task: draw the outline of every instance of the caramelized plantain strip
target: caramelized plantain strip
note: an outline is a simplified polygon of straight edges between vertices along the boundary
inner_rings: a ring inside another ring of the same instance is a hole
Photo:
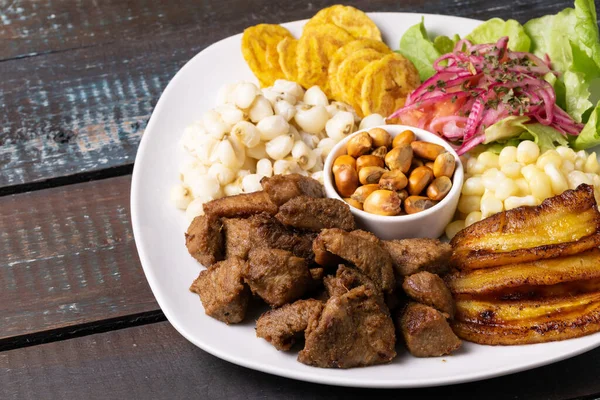
[[[558,314],[562,314],[572,312],[584,308],[594,302],[600,302],[600,292],[585,293],[574,296],[568,296],[555,298],[519,301],[502,301],[468,300],[460,299],[456,301],[456,313],[455,318],[460,321],[484,324],[501,324],[514,323],[518,324],[528,320],[534,320],[541,317],[550,318]]]
[[[600,249],[592,249],[584,253],[547,260],[542,260],[526,263],[506,265],[501,267],[482,269],[470,271],[454,272],[446,277],[446,281],[453,294],[487,294],[512,288],[517,288],[521,286],[546,286],[561,283],[587,280],[600,278]]]
[[[541,205],[533,207],[525,206],[502,212],[471,225],[458,233],[451,242],[453,249],[452,262],[457,268],[465,270],[485,268],[508,264],[520,263],[575,254],[600,246],[600,213],[597,208],[592,186],[582,184],[575,190],[569,190],[560,195],[545,200]]]
[[[516,345],[538,343],[570,339],[594,333],[600,331],[600,302],[593,302],[574,311],[562,314],[558,314],[552,318],[543,317],[512,324],[481,324],[456,320],[451,322],[453,330],[459,338],[476,343],[490,345]]]

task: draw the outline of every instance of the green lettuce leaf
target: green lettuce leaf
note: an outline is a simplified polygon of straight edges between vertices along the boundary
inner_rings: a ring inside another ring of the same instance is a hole
[[[485,139],[484,144],[488,144],[496,141],[500,141],[519,136],[524,130],[521,124],[530,120],[530,118],[526,116],[509,116],[499,121],[485,129]]]
[[[568,146],[569,144],[568,139],[555,129],[551,127],[538,123],[532,123],[530,124],[522,124],[522,127],[527,131],[518,138],[521,140],[533,140],[540,148],[541,152],[544,152],[548,150],[554,149],[559,146]]]
[[[475,44],[496,43],[502,36],[508,36],[509,38],[508,46],[510,50],[523,52],[527,52],[530,50],[531,40],[524,28],[520,23],[515,20],[509,20],[505,21],[499,18],[493,18],[476,27],[466,38]]]
[[[447,36],[438,36],[434,39],[433,43],[435,48],[437,49],[440,54],[445,54],[453,52],[456,43],[460,40],[460,36],[455,35],[451,38]]]
[[[597,16],[594,1],[588,0],[575,0],[575,9],[576,19],[575,30],[585,51],[588,55],[596,64],[600,69],[600,50],[599,31],[597,21]]]
[[[566,146],[570,143],[560,132],[553,128],[539,123],[528,123],[531,118],[524,116],[509,116],[485,129],[485,139],[484,144],[489,144],[488,150],[492,151],[500,146],[500,150],[503,146],[510,145],[515,145],[524,140],[532,140],[539,146],[542,152],[561,146]]]
[[[591,113],[589,117],[588,121],[579,135],[572,137],[571,146],[576,150],[581,150],[600,145],[600,100],[594,109]]]
[[[434,75],[435,71],[432,65],[435,60],[442,55],[436,48],[434,44],[429,38],[422,19],[420,23],[409,28],[404,34],[400,40],[399,48],[399,52],[413,63],[419,72],[421,82]]]

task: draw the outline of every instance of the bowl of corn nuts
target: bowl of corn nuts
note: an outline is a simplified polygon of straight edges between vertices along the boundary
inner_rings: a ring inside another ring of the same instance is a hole
[[[455,214],[464,178],[464,170],[458,155],[448,143],[433,133],[417,128],[400,125],[385,125],[358,131],[339,142],[327,156],[324,166],[324,185],[328,197],[340,199],[348,203],[360,227],[374,233],[379,237],[386,240],[413,237],[440,237]]]

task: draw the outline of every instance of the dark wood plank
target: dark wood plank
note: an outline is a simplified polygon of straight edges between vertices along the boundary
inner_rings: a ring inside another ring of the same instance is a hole
[[[10,196],[0,197],[0,303],[0,342],[12,338],[62,328],[157,310],[158,306],[148,286],[139,262],[130,225],[129,200],[130,177],[126,176]]]
[[[547,400],[564,399],[600,393],[600,349],[563,362],[514,375],[478,382],[447,387],[412,390],[379,390],[331,387],[301,382],[273,376],[236,366],[209,355],[185,340],[169,324],[165,322],[115,331],[0,353],[0,366],[5,372],[0,375],[0,383],[5,399],[37,399],[43,392],[43,397],[49,399],[81,398],[92,399],[121,398],[177,399],[190,398],[213,399],[312,399],[316,400],[373,398],[374,394],[381,399],[415,398],[436,399],[543,399]]]
[[[0,71],[0,123],[2,130],[0,137],[0,188],[12,187],[87,172],[99,171],[133,163],[136,149],[154,104],[169,80],[186,61],[209,44],[241,31],[246,27],[261,22],[281,22],[309,17],[319,9],[337,1],[287,2],[225,0],[208,2],[185,0],[165,3],[157,0],[61,1],[0,1]],[[484,19],[496,16],[524,21],[531,17],[554,12],[571,5],[571,1],[537,0],[524,4],[498,3],[487,0],[423,1],[374,0],[367,3],[356,0],[347,2],[370,11],[410,11],[459,15]]]

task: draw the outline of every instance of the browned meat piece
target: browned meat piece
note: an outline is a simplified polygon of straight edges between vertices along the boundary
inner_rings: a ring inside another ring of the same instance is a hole
[[[454,317],[455,307],[451,292],[439,276],[426,271],[422,271],[405,278],[402,287],[407,295],[418,302],[432,307],[446,314],[451,318]]]
[[[308,270],[310,271],[311,277],[314,281],[320,281],[323,279],[324,275],[324,269],[322,268],[312,268]]]
[[[379,245],[382,245],[382,241],[376,236],[373,233],[358,229],[351,232],[350,231],[351,235],[353,235],[359,238],[360,238],[371,241],[372,242]]]
[[[315,260],[319,263],[329,260],[328,252],[340,257],[354,265],[366,275],[380,288],[384,291],[390,293],[395,289],[395,280],[390,255],[380,246],[367,238],[363,237],[364,234],[349,233],[340,229],[323,229],[313,244],[313,249],[315,253]]]
[[[303,295],[313,282],[305,260],[303,258],[295,257],[291,252],[278,249],[257,248],[252,250],[249,254],[247,267],[244,273],[244,280],[249,286],[253,293],[262,298],[265,302],[274,307],[278,307],[295,300],[299,298]]]
[[[324,189],[320,182],[314,179],[297,174],[291,174],[287,175],[275,175],[272,177],[266,177],[261,180],[262,187],[269,196],[272,202],[278,206],[282,205],[291,199],[303,195],[314,197],[325,197]]]
[[[268,311],[261,315],[256,324],[256,335],[266,340],[276,348],[281,351],[288,351],[296,341],[297,336],[304,333],[307,328],[310,319],[318,319],[323,307],[323,303],[317,300],[311,299],[306,300],[299,300],[291,304],[287,304],[282,307]]]
[[[329,299],[324,308],[319,319],[309,322],[305,335],[306,339],[304,349],[299,353],[298,360],[304,364],[327,368],[348,368],[388,363],[396,356],[395,347],[395,334],[393,322],[385,305],[379,296],[365,286],[359,286],[340,296],[335,296]]]
[[[345,266],[346,265],[340,265],[337,270],[335,276],[328,276],[324,278],[324,285],[330,297],[340,296],[348,292],[352,289],[364,285],[366,286],[375,293],[381,295],[381,290],[365,275],[357,269]]]
[[[203,208],[206,214],[218,217],[229,218],[246,217],[260,213],[266,213],[274,216],[278,210],[277,205],[272,202],[267,194],[262,190],[257,192],[224,197],[219,199],[213,200],[205,204]]]
[[[321,239],[320,234],[312,241],[312,248],[314,255],[314,261],[318,264],[327,267],[331,267],[336,266],[345,262],[342,258],[327,251],[325,244],[325,241]]]
[[[288,201],[280,207],[276,218],[284,224],[295,228],[308,230],[318,232],[322,229],[327,228],[338,228],[349,231],[355,229],[355,221],[349,207],[346,203],[336,199],[324,198],[315,198],[307,196],[299,196]]]
[[[206,267],[213,265],[217,261],[223,260],[223,243],[222,224],[218,218],[204,215],[196,217],[191,223],[185,236],[187,249],[192,256]]]
[[[312,260],[314,256],[312,249],[312,242],[316,234],[310,233],[299,233],[285,228],[278,220],[267,214],[258,214],[245,219],[224,219],[223,225],[225,234],[225,256],[228,257],[234,256],[246,259],[251,248],[260,248],[264,247],[281,249],[291,251],[297,256]]]
[[[442,242],[436,239],[418,238],[413,239],[407,239],[386,241],[382,241],[384,247],[390,254],[392,258],[397,280],[401,281],[400,277],[414,274],[422,270],[437,274],[442,274],[447,272],[450,258],[452,251],[451,246],[447,243]]]
[[[461,345],[460,339],[455,335],[443,314],[431,307],[418,303],[409,303],[397,321],[398,325],[398,330],[402,333],[406,345],[410,353],[417,357],[435,357],[449,354],[458,349]]]
[[[244,319],[250,294],[249,288],[245,286],[242,279],[242,272],[246,267],[246,262],[237,258],[232,258],[217,263],[207,270],[203,270],[191,286],[190,290],[199,295],[205,310],[206,314],[227,324],[238,323]]]

